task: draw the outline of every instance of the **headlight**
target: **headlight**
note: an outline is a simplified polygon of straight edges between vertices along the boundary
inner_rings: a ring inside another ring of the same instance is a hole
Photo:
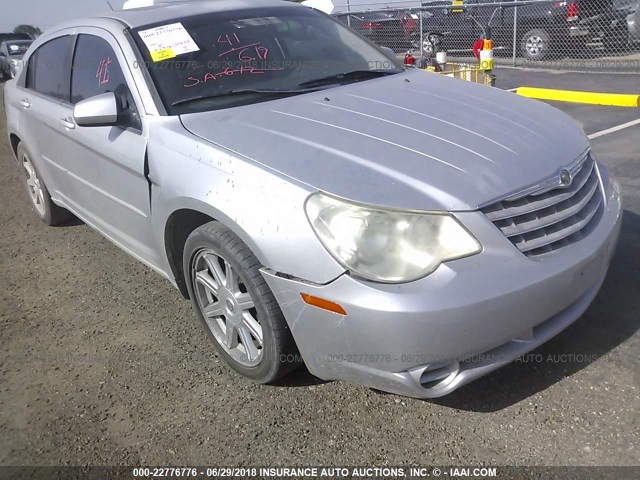
[[[306,213],[314,230],[325,247],[341,264],[355,275],[371,280],[389,283],[409,282],[426,276],[436,270],[441,263],[479,253],[482,249],[478,241],[451,215],[444,213],[421,213],[397,211],[351,203],[331,197],[321,193],[315,193],[306,201]]]

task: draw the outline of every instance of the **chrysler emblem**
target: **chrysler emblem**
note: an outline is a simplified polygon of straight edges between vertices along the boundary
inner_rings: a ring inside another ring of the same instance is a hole
[[[569,170],[563,169],[560,173],[560,184],[563,186],[570,186],[573,180],[571,172]]]

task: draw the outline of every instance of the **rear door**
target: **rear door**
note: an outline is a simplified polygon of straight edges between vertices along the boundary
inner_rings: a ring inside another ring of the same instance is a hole
[[[17,89],[19,94],[15,106],[19,112],[19,122],[22,139],[51,195],[56,200],[60,199],[66,187],[66,172],[68,161],[64,136],[67,132],[62,120],[71,116],[69,72],[72,41],[72,35],[62,35],[41,45],[29,58],[26,74],[22,76]]]

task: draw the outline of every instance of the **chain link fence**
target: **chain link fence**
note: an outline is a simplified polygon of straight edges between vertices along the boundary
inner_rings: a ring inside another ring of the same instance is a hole
[[[473,45],[481,37],[493,39],[496,64],[535,68],[615,72],[640,72],[640,0],[584,0],[562,1],[534,0],[527,1],[465,0],[440,0],[423,3],[421,7],[404,9],[380,8],[380,3],[351,5],[347,2],[346,9],[333,14],[335,18],[379,45],[388,47],[400,54],[412,49],[416,55],[435,56],[436,51],[446,51],[450,60],[474,61]]]

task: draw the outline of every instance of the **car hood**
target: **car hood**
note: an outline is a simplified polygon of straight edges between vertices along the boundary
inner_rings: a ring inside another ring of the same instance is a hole
[[[181,120],[187,130],[199,137],[318,190],[359,202],[404,209],[427,210],[472,210],[547,179],[577,159],[589,146],[580,128],[565,114],[541,102],[529,100],[512,93],[438,75],[413,70],[401,74],[278,100],[210,112],[182,115]]]

